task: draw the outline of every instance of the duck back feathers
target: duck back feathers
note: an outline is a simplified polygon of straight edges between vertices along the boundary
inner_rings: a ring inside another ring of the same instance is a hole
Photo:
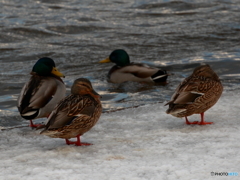
[[[170,101],[165,105],[170,105],[166,113],[170,114],[177,117],[184,117],[189,116],[193,114],[198,114],[202,113],[206,111],[210,108],[217,102],[221,95],[223,90],[223,87],[217,74],[213,71],[209,65],[203,65],[196,68],[192,74],[192,75],[185,79],[177,88]]]
[[[102,106],[100,100],[99,101],[100,96],[93,90],[89,80],[84,79],[79,77],[74,83],[71,90],[72,94],[66,97],[58,103],[49,117],[45,129],[40,133],[55,138],[62,138],[67,139],[75,137],[83,134],[91,129],[97,122],[101,114],[102,110]]]

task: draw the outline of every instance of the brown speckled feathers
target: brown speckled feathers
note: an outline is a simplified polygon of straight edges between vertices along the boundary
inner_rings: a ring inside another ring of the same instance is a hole
[[[40,133],[44,134],[54,138],[63,138],[67,139],[75,137],[83,134],[91,129],[96,123],[101,115],[102,109],[101,103],[99,99],[100,96],[93,90],[91,85],[89,81],[83,78],[78,78],[74,83],[72,87],[72,94],[68,96],[61,101],[60,101],[51,114],[48,119],[48,123],[46,125],[45,130]]]
[[[186,78],[178,87],[172,97],[170,101],[165,105],[170,105],[166,113],[170,114],[177,117],[184,117],[189,116],[193,114],[199,114],[204,112],[213,106],[217,102],[221,95],[223,90],[223,87],[216,73],[211,69],[209,65],[203,65],[196,68],[190,77]]]

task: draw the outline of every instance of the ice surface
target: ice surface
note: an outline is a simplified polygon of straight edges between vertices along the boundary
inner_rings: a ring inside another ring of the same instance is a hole
[[[103,113],[99,121],[92,130],[83,135],[82,141],[95,144],[87,147],[78,147],[71,145],[66,145],[64,139],[53,139],[39,134],[39,131],[33,130],[27,127],[10,129],[1,131],[0,157],[1,161],[0,166],[0,180],[18,179],[31,180],[59,179],[74,180],[84,179],[95,180],[117,180],[123,179],[130,180],[150,179],[154,180],[171,179],[214,179],[210,172],[239,172],[240,157],[239,148],[240,137],[239,134],[240,130],[239,93],[231,91],[229,92],[224,92],[221,98],[216,105],[205,113],[206,121],[213,121],[215,124],[202,126],[196,125],[186,125],[183,119],[176,118],[165,113],[166,107],[162,103],[147,105],[140,107],[109,113]],[[195,115],[188,117],[191,121],[200,119],[200,115]],[[232,177],[234,180],[238,177]]]

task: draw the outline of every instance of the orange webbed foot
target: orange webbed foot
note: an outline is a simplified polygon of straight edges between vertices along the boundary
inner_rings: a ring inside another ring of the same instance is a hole
[[[207,122],[203,121],[202,123],[202,121],[197,124],[199,125],[204,125],[213,124],[213,122]]]
[[[199,114],[201,115],[201,122],[198,123],[198,125],[203,125],[212,124],[214,122],[205,122],[204,119],[204,112]]]
[[[194,121],[192,122],[186,121],[186,124],[189,125],[195,124],[199,124],[199,122],[198,121]]]
[[[77,141],[71,141],[67,139],[65,139],[67,145],[73,144],[77,146],[88,146],[93,144],[87,143],[82,143],[80,140],[80,136],[77,136]]]
[[[38,128],[44,125],[42,124],[34,124],[31,119],[30,122],[29,127],[34,128]]]
[[[198,121],[190,122],[189,122],[187,117],[185,117],[186,121],[186,124],[189,125],[194,124],[198,124],[199,122]]]

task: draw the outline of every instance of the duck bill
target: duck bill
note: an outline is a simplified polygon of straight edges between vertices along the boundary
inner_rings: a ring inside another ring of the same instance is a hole
[[[106,63],[111,62],[109,58],[109,57],[101,61],[98,62],[100,63]]]
[[[100,96],[95,90],[92,90],[92,95],[97,98],[101,98],[101,94]]]
[[[51,74],[52,74],[59,77],[66,77],[55,67],[54,66],[51,72]]]

